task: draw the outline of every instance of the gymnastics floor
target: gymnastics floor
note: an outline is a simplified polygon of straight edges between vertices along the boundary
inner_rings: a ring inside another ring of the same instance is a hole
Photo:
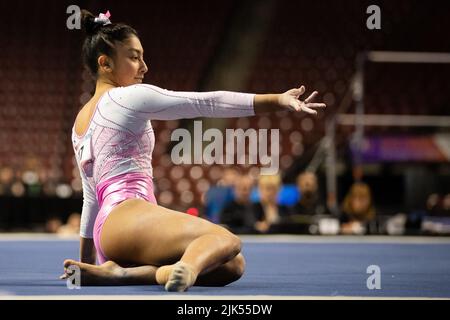
[[[362,237],[340,236],[242,236],[244,253],[247,263],[246,273],[240,280],[225,287],[194,287],[185,293],[167,293],[162,286],[134,286],[82,287],[78,289],[68,289],[65,281],[57,279],[63,272],[62,265],[64,258],[78,258],[78,238],[61,238],[53,235],[19,234],[0,234],[0,299],[193,299],[367,299],[411,299],[450,298],[450,238],[440,237],[395,237],[373,236]],[[372,265],[378,266],[380,271],[380,289],[368,289],[367,280],[372,274],[367,272],[367,268]]]

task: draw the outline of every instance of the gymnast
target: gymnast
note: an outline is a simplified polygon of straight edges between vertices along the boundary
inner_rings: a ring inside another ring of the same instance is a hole
[[[295,88],[280,94],[255,94],[225,91],[203,92],[177,92],[142,83],[148,69],[143,57],[144,52],[136,31],[130,26],[120,23],[111,23],[109,11],[96,17],[86,10],[82,10],[81,17],[82,27],[86,34],[82,50],[83,62],[96,79],[95,95],[79,111],[72,129],[72,142],[83,185],[83,203],[80,227],[80,261],[70,259],[64,260],[64,273],[59,279],[66,279],[72,275],[70,265],[79,266],[81,273],[81,285],[164,285],[167,291],[185,291],[193,285],[206,286],[224,286],[239,279],[244,274],[245,260],[241,252],[241,242],[238,237],[220,226],[203,219],[162,207],[157,204],[153,190],[151,162],[155,139],[150,120],[168,120],[201,117],[216,117],[221,118],[248,117],[263,113],[287,110],[317,114],[316,108],[324,108],[325,104],[312,102],[316,95],[316,91],[303,101],[298,98],[305,92],[305,87]]]

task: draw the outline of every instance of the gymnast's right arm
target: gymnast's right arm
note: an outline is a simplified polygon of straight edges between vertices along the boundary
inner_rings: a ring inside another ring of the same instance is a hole
[[[89,184],[82,175],[83,193],[83,204],[81,216],[80,229],[80,261],[85,263],[94,264],[96,263],[96,252],[93,239],[93,231],[95,220],[99,210],[97,200],[94,192]]]

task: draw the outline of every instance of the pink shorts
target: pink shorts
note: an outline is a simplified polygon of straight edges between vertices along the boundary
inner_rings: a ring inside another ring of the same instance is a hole
[[[126,173],[109,179],[98,184],[96,189],[96,193],[99,205],[99,211],[94,226],[94,243],[96,248],[98,263],[101,264],[109,260],[105,255],[100,244],[101,234],[103,226],[108,216],[114,207],[127,199],[136,198],[143,199],[151,203],[156,204],[156,199],[154,195],[152,178],[151,177],[141,173]]]

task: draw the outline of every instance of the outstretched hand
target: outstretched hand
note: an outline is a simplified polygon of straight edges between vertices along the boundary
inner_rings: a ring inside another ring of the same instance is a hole
[[[313,109],[321,108],[325,108],[327,104],[321,103],[314,103],[313,101],[319,92],[315,91],[304,100],[300,100],[300,96],[304,94],[306,89],[303,85],[299,88],[291,89],[282,94],[279,95],[279,105],[284,108],[298,112],[302,111],[311,114],[316,115],[317,111]]]

